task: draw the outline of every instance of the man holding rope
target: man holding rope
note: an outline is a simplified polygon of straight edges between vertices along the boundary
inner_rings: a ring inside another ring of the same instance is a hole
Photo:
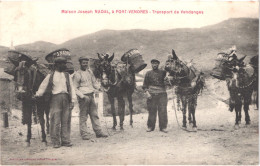
[[[167,133],[168,131],[166,130],[168,121],[167,112],[167,95],[164,80],[166,76],[166,71],[165,71],[158,69],[160,61],[156,59],[152,59],[151,61],[152,67],[153,70],[149,71],[146,73],[143,85],[143,89],[145,90],[147,97],[147,108],[149,113],[147,125],[148,127],[147,133],[148,132],[154,131],[156,122],[157,112],[158,110],[159,122],[159,127],[161,132]]]

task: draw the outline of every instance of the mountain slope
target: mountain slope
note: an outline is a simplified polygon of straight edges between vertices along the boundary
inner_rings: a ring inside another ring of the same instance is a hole
[[[149,63],[150,59],[157,58],[163,62],[166,60],[167,55],[171,53],[171,49],[174,49],[177,55],[182,59],[188,61],[192,59],[196,67],[203,70],[209,70],[213,68],[214,59],[215,59],[218,52],[225,51],[233,45],[237,46],[238,57],[247,54],[246,62],[253,56],[258,54],[258,34],[259,20],[250,18],[236,18],[227,20],[215,25],[212,25],[201,28],[195,28],[193,29],[189,28],[175,29],[163,31],[155,31],[132,29],[134,30],[104,30],[67,41],[59,45],[45,42],[37,42],[30,44],[16,46],[17,50],[22,50],[33,56],[40,57],[40,61],[44,61],[44,57],[50,52],[59,48],[68,48],[73,54],[72,60],[74,61],[76,68],[78,68],[78,63],[77,59],[81,56],[88,56],[93,58],[97,58],[97,52],[102,53],[115,53],[115,57],[118,59],[127,51],[133,48],[138,48],[146,62]]]

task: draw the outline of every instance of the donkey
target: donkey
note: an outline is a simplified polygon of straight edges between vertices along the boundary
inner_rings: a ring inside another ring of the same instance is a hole
[[[47,129],[47,135],[49,132],[49,105],[46,101],[44,97],[41,97],[36,100],[32,97],[38,89],[45,76],[43,73],[38,70],[39,68],[38,64],[35,63],[31,65],[30,66],[26,65],[27,61],[20,61],[18,66],[15,68],[14,79],[14,80],[16,84],[16,92],[17,96],[22,102],[22,124],[26,124],[27,126],[27,136],[26,143],[27,141],[27,146],[30,146],[31,135],[32,114],[36,111],[40,122],[42,135],[42,142],[43,142],[47,145],[46,135],[45,130],[45,123],[44,114],[46,115],[46,119],[47,121],[46,125]]]
[[[236,116],[235,121],[235,127],[237,128],[240,123],[241,123],[241,119],[242,115],[241,116],[242,105],[244,109],[246,125],[250,125],[249,106],[251,102],[251,98],[255,85],[256,81],[257,83],[257,77],[255,73],[251,77],[249,74],[246,70],[246,66],[244,62],[242,61],[244,60],[246,56],[243,57],[239,59],[237,58],[228,61],[224,61],[222,67],[226,69],[222,70],[227,72],[224,73],[224,78],[225,78],[230,95],[229,106],[231,107],[229,108],[231,112],[235,109]]]
[[[195,72],[192,70],[183,62],[177,57],[174,50],[172,50],[172,53],[166,62],[165,69],[167,71],[167,75],[166,79],[169,83],[170,85],[175,86],[176,86],[176,91],[178,107],[180,107],[180,100],[182,105],[182,106],[181,110],[183,114],[183,125],[182,127],[186,128],[186,122],[187,124],[186,117],[186,111],[188,105],[188,118],[190,125],[192,122],[193,126],[193,129],[196,130],[197,126],[196,124],[195,113],[196,108],[197,104],[197,100],[199,93],[201,93],[203,88],[205,84],[204,73],[202,72],[201,71],[195,80],[196,77]]]
[[[111,110],[113,118],[113,125],[112,129],[116,130],[117,122],[115,108],[114,99],[117,98],[118,104],[118,113],[120,121],[120,129],[123,130],[123,125],[125,114],[125,106],[124,95],[126,95],[129,103],[130,117],[130,124],[133,128],[133,120],[132,115],[134,111],[133,110],[132,95],[135,89],[135,75],[133,70],[131,66],[127,64],[120,63],[115,66],[114,67],[111,63],[114,57],[114,54],[110,56],[109,54],[104,55],[98,53],[98,57],[100,61],[99,65],[97,70],[99,71],[101,80],[101,84],[104,88],[104,89],[108,96],[109,101],[111,105]]]

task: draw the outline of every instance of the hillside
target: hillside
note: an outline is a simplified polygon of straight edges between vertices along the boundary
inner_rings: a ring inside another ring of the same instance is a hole
[[[87,55],[93,58],[97,57],[97,52],[102,53],[115,53],[116,58],[120,58],[125,52],[132,48],[137,48],[142,54],[148,64],[151,58],[157,58],[163,62],[165,61],[167,55],[171,53],[171,49],[173,48],[179,57],[184,60],[188,61],[193,58],[196,67],[203,70],[208,70],[212,69],[215,57],[218,52],[225,51],[233,45],[237,46],[238,57],[247,54],[246,62],[253,56],[258,54],[258,33],[259,21],[258,19],[244,18],[235,18],[233,19],[226,20],[218,24],[194,29],[188,28],[167,30],[165,31],[154,31],[134,29],[132,30],[104,30],[91,34],[72,39],[59,45],[40,41],[30,44],[16,46],[17,51],[18,50],[26,51],[29,55],[40,57],[40,61],[44,61],[44,57],[50,52],[59,48],[67,48],[73,53],[73,60],[78,69],[78,57]],[[1,46],[0,48],[0,53],[3,53]]]

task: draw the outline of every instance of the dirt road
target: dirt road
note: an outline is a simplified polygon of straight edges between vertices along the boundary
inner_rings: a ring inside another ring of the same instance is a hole
[[[129,127],[129,116],[126,116],[124,131],[113,131],[110,129],[112,125],[112,117],[101,117],[102,126],[104,131],[111,135],[107,138],[96,138],[91,128],[91,124],[88,123],[92,140],[81,140],[79,134],[78,117],[72,117],[72,131],[71,136],[74,147],[62,147],[58,149],[53,149],[50,143],[46,148],[41,142],[40,135],[40,125],[33,125],[33,138],[31,142],[31,146],[27,148],[24,141],[26,137],[26,126],[20,125],[20,120],[12,118],[9,129],[1,129],[2,138],[1,141],[1,164],[68,164],[198,164],[230,164],[240,164],[238,165],[252,164],[256,165],[259,161],[259,154],[258,111],[253,109],[253,106],[250,106],[251,125],[246,127],[243,112],[242,119],[242,123],[239,129],[234,129],[235,113],[228,112],[228,107],[222,102],[210,99],[208,95],[203,95],[199,97],[197,110],[196,114],[197,118],[198,132],[187,132],[180,129],[177,124],[174,112],[172,108],[172,101],[169,101],[168,110],[169,125],[168,126],[169,133],[166,134],[159,131],[157,126],[156,131],[149,133],[146,132],[146,128],[147,114],[134,115],[134,128]],[[182,120],[182,116],[181,112],[176,112],[180,123]],[[50,136],[47,140],[50,142]]]

